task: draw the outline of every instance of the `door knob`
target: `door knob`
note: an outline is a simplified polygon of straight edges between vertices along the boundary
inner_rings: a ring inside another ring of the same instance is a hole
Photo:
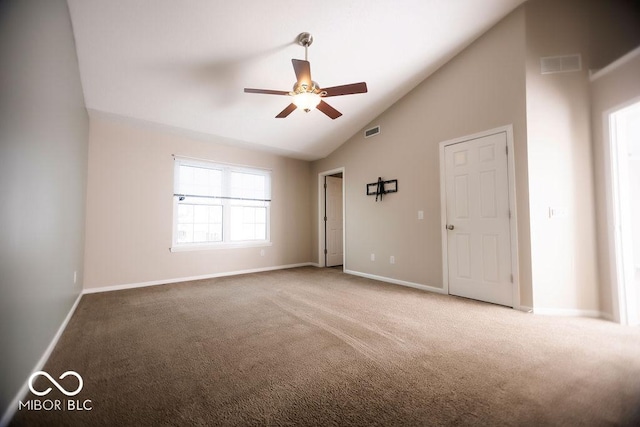
[[[450,225],[446,225],[446,228],[449,230],[454,230],[454,225],[448,224]]]

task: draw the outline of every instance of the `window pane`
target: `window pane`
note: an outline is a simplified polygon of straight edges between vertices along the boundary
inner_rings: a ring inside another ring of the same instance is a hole
[[[255,212],[254,208],[250,207],[244,207],[243,210],[243,223],[246,224],[251,224],[255,223]]]
[[[193,223],[193,205],[178,204],[178,223],[181,224]]]
[[[253,224],[243,224],[242,240],[251,240],[255,239],[254,234],[255,236],[255,231],[254,226]]]
[[[193,241],[196,242],[207,242],[208,224],[194,224],[193,227]]]
[[[216,224],[220,224],[221,227],[222,223],[222,206],[211,206],[209,212],[210,218],[210,222]]]
[[[209,227],[209,236],[208,234],[209,241],[216,241],[214,242],[222,241],[222,225],[221,223],[219,224],[210,224]]]
[[[264,224],[256,224],[255,227],[255,239],[260,240],[266,240],[266,225]]]
[[[193,222],[195,223],[204,224],[202,223],[206,224],[210,221],[208,220],[209,214],[209,206],[203,205],[199,205],[201,206],[195,206],[193,207],[194,211]]]
[[[255,222],[258,224],[266,224],[266,208],[259,208],[255,210],[256,213],[256,217]]]
[[[231,223],[230,237],[232,241],[261,240],[266,240],[266,207],[240,206],[231,206]]]
[[[242,227],[242,211],[243,207],[239,206],[230,206],[230,239],[234,241],[243,240],[241,239]]]
[[[222,205],[186,204],[182,203],[178,205],[177,243],[191,243],[222,242]]]
[[[177,243],[188,243],[193,242],[193,224],[179,224],[177,227]]]

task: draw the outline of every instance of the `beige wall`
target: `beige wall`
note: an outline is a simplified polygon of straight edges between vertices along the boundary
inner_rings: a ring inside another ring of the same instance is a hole
[[[585,310],[597,313],[599,309],[597,277],[597,260],[595,252],[595,223],[590,124],[588,71],[589,57],[587,8],[574,1],[537,0],[526,5],[527,47],[527,109],[529,190],[531,215],[531,239],[534,304],[536,310],[555,309]],[[582,54],[583,71],[543,75],[540,71],[540,57],[561,55],[575,53]],[[555,209],[560,215],[550,218],[548,209]]]
[[[313,163],[312,172],[313,204],[313,259],[318,260],[318,209],[317,176],[319,172],[345,166],[346,192],[346,269],[353,271],[439,288],[443,288],[440,216],[439,142],[513,123],[515,149],[520,272],[521,306],[532,306],[529,253],[527,160],[525,110],[525,47],[524,10],[519,8],[370,124],[382,126],[380,135],[365,140],[360,132],[325,159]],[[383,202],[376,203],[373,197],[365,195],[365,184],[376,181],[379,176],[385,179],[398,179],[399,193],[386,195]],[[424,220],[417,220],[418,210],[424,210]],[[376,262],[370,261],[370,253],[376,253]],[[397,262],[393,265],[388,262],[392,254]]]
[[[0,1],[0,134],[0,179],[3,203],[0,209],[0,371],[0,418],[17,394],[50,344],[81,291],[82,283],[88,132],[88,118],[85,108],[72,29],[66,2],[62,0],[43,0],[39,1]],[[74,270],[78,279],[74,284]]]
[[[309,163],[262,152],[224,145],[224,140],[206,140],[194,134],[183,134],[165,128],[92,112],[90,123],[89,174],[88,180],[85,267],[85,289],[117,285],[136,284],[311,262],[310,226]],[[173,154],[229,163],[272,169],[271,237],[273,246],[176,252],[170,253],[172,237]]]
[[[607,151],[608,130],[605,121],[609,113],[633,100],[640,102],[640,46],[634,51],[635,55],[627,62],[613,69],[595,80],[591,84],[591,111],[593,146],[595,173],[595,184],[598,244],[599,270],[601,311],[609,316],[614,317],[616,313],[616,306],[612,298],[612,288],[611,277],[614,266],[611,259],[612,247],[609,237],[610,226],[613,220],[607,208],[606,186],[609,178],[606,174]]]
[[[578,313],[598,316],[601,310],[601,290],[596,232],[596,209],[595,186],[599,176],[594,174],[594,147],[592,141],[592,121],[589,70],[601,66],[640,42],[640,6],[627,0],[536,0],[526,3],[526,31],[527,65],[526,80],[527,102],[527,127],[533,292],[535,309],[540,311]],[[573,54],[582,55],[582,71],[542,75],[540,71],[540,57]],[[550,218],[550,209],[560,213]]]

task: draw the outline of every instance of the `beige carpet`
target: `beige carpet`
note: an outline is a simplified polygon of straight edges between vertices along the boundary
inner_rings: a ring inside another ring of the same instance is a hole
[[[630,328],[599,320],[536,316],[497,306],[449,296],[444,296],[351,276],[335,270],[310,267],[84,296],[44,370],[56,377],[68,370],[75,370],[84,378],[84,387],[78,396],[67,398],[55,389],[43,399],[90,400],[91,411],[18,411],[12,425],[319,425],[323,426],[430,425],[640,425],[640,328]],[[59,382],[69,389],[77,388],[72,377]],[[42,377],[36,386],[40,391],[52,385]]]

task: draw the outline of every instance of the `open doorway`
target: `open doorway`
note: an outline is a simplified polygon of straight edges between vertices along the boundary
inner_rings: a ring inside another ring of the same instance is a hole
[[[319,174],[319,247],[319,264],[324,267],[343,268],[344,264],[344,168],[324,172]]]
[[[640,325],[640,100],[608,114],[610,152],[611,204],[613,221],[609,232],[613,234],[615,268],[614,275],[614,299],[618,306],[618,317],[621,324]]]

